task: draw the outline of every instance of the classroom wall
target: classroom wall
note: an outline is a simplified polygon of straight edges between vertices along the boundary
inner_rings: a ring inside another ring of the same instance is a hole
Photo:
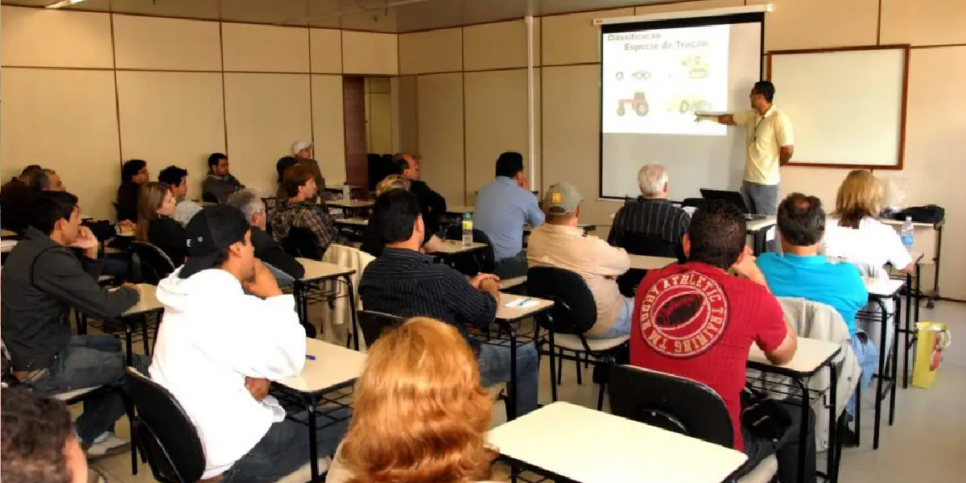
[[[388,76],[398,74],[397,35],[145,17],[3,6],[0,16],[0,150],[4,180],[16,174],[27,164],[36,163],[59,171],[69,189],[80,197],[84,211],[99,217],[114,218],[112,205],[123,159],[146,159],[153,176],[172,163],[190,170],[191,197],[199,197],[208,153],[227,152],[234,174],[247,185],[267,195],[274,192],[276,159],[289,153],[293,141],[314,140],[323,172],[331,186],[341,184],[345,178],[342,74]]]
[[[904,171],[876,173],[881,176],[899,178],[908,185],[908,204],[934,203],[947,207],[941,286],[943,296],[966,300],[966,261],[953,255],[953,248],[966,243],[966,191],[956,188],[957,177],[939,175],[966,166],[966,156],[955,140],[966,131],[966,110],[953,107],[966,105],[966,28],[966,2],[959,0],[703,0],[536,18],[536,48],[538,118],[536,188],[545,189],[560,179],[574,183],[585,197],[584,212],[586,220],[602,226],[599,235],[604,236],[619,203],[596,200],[599,181],[599,77],[598,30],[591,23],[593,18],[771,3],[775,10],[766,19],[766,51],[902,43],[912,44]],[[416,87],[400,90],[400,118],[418,119],[418,127],[398,133],[398,144],[415,147],[424,155],[423,177],[453,203],[472,202],[477,188],[492,179],[493,163],[501,150],[527,151],[526,31],[523,20],[399,35],[400,84]],[[827,205],[833,205],[835,192],[848,170],[798,167],[782,168],[782,192],[803,191],[820,196]],[[932,269],[927,267],[924,274],[931,281]]]

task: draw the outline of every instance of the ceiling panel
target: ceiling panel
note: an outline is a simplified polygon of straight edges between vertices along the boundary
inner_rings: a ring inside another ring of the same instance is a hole
[[[540,16],[616,8],[653,3],[667,3],[669,0],[88,0],[67,8],[71,10],[105,11],[152,16],[201,19],[326,28],[338,28],[379,32],[402,33],[454,27],[521,18],[527,15]],[[53,3],[57,0],[4,0],[3,4],[42,7]]]

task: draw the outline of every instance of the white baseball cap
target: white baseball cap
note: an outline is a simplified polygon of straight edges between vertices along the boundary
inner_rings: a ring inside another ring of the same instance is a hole
[[[312,148],[314,146],[312,142],[308,141],[300,141],[293,144],[292,147],[293,154],[297,155],[301,150]]]

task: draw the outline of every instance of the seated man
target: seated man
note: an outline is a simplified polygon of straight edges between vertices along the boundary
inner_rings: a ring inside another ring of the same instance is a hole
[[[482,273],[469,280],[456,270],[443,264],[434,263],[433,257],[419,252],[425,230],[417,200],[412,193],[402,190],[392,190],[377,198],[372,215],[379,220],[383,237],[387,242],[381,256],[367,266],[360,281],[359,292],[366,309],[404,317],[424,316],[433,318],[455,325],[471,345],[480,365],[481,385],[490,386],[511,380],[509,347],[484,344],[468,336],[467,326],[486,327],[494,321],[500,298],[499,285],[495,276]],[[538,386],[538,355],[533,345],[527,344],[517,347],[517,389],[516,400],[517,414],[521,416],[537,408]]]
[[[20,175],[12,178],[0,188],[0,209],[5,214],[0,225],[3,229],[19,233],[23,232],[29,224],[30,208],[35,191],[35,178],[43,173],[43,168],[37,165],[30,165],[23,169]]]
[[[204,201],[222,204],[226,202],[229,196],[233,193],[246,187],[230,173],[230,165],[228,157],[222,153],[214,153],[209,156],[208,161],[209,174],[203,182],[202,191],[202,197]]]
[[[295,258],[285,252],[266,231],[267,219],[267,212],[265,204],[260,197],[251,190],[245,189],[233,194],[228,200],[227,204],[241,211],[251,225],[252,243],[255,248],[255,257],[267,264],[273,269],[280,284],[287,285],[304,276],[305,269]]]
[[[381,255],[386,243],[382,236],[383,229],[379,224],[379,220],[370,213],[370,217],[363,233],[360,250],[376,257]],[[376,187],[376,197],[391,190],[398,189],[409,191],[412,185],[411,181],[403,175],[395,174],[388,176],[378,183]],[[423,253],[436,253],[442,250],[443,242],[434,234],[427,230],[425,234],[422,249]]]
[[[682,209],[669,203],[669,189],[668,176],[665,168],[658,163],[642,166],[638,174],[638,182],[642,196],[632,201],[628,201],[616,214],[608,239],[608,244],[632,250],[636,247],[629,246],[628,235],[647,235],[657,237],[679,249],[683,235],[687,232],[691,217]]]
[[[446,214],[446,200],[441,195],[430,188],[425,182],[421,181],[420,161],[419,157],[406,153],[400,153],[393,156],[393,161],[399,174],[410,180],[411,184],[410,190],[417,198],[419,202],[428,233],[432,235],[437,234],[440,228],[440,218]]]
[[[45,397],[23,388],[4,388],[0,400],[2,407],[2,439],[0,443],[2,454],[3,482],[8,483],[87,483],[89,479],[87,462],[73,431],[70,413],[64,403],[51,398]]]
[[[309,463],[309,441],[304,424],[285,417],[285,411],[274,398],[267,395],[271,381],[298,375],[306,363],[306,338],[297,316],[293,296],[283,294],[268,269],[255,259],[249,224],[237,209],[227,206],[211,206],[203,209],[187,226],[189,244],[187,262],[158,285],[157,295],[166,310],[158,334],[150,377],[173,394],[196,427],[204,450],[206,465],[202,481],[221,476],[224,483],[243,481],[277,481]],[[319,457],[332,455],[346,429],[345,422],[316,430]]]
[[[784,413],[773,418],[779,421],[789,421],[778,441],[756,435],[751,421],[742,421],[742,392],[746,382],[746,364],[751,345],[755,343],[776,366],[789,362],[797,350],[797,337],[785,321],[781,306],[771,294],[750,250],[745,246],[746,224],[742,214],[736,207],[714,200],[695,213],[683,242],[687,263],[650,271],[641,284],[636,298],[630,346],[630,360],[632,365],[688,378],[707,385],[723,399],[734,429],[734,448],[748,455],[747,463],[738,471],[738,476],[746,474],[776,450],[779,463],[778,480],[785,482],[798,481],[799,439],[801,408],[790,401],[773,407]],[[814,437],[809,436],[806,450],[805,483],[816,482]],[[726,272],[732,269],[738,277]]]
[[[117,193],[116,202],[115,200],[118,221],[136,222],[138,217],[137,209],[139,198],[139,191],[142,185],[146,183],[150,180],[150,174],[145,160],[133,159],[124,163],[122,167],[122,181]]]
[[[842,316],[848,327],[853,348],[862,369],[861,383],[863,388],[869,383],[878,363],[877,349],[865,333],[857,333],[855,318],[858,311],[867,304],[869,295],[858,269],[850,263],[830,263],[825,256],[819,255],[819,248],[825,232],[826,215],[818,198],[794,192],[779,204],[777,217],[779,238],[784,255],[770,252],[761,255],[757,262],[773,294],[779,297],[798,297],[831,306]],[[854,401],[849,401],[848,410],[853,415]]]
[[[102,289],[97,282],[101,267],[98,257],[99,244],[88,228],[80,226],[80,210],[75,196],[65,192],[46,192],[38,195],[34,203],[31,222],[24,239],[10,253],[2,272],[2,284],[8,291],[2,299],[2,337],[11,355],[14,377],[42,394],[54,394],[80,388],[122,383],[127,361],[119,340],[110,335],[96,334],[72,336],[69,322],[69,309],[73,308],[89,316],[102,319],[115,319],[139,301],[139,289],[127,283],[117,290]],[[110,392],[85,401],[85,410],[76,423],[77,434],[89,457],[100,457],[115,452],[128,444],[113,434],[114,422],[126,413],[124,403],[118,394]],[[145,374],[149,361],[142,356],[133,355],[134,367]],[[77,257],[71,249],[83,250],[83,256]]]
[[[536,197],[531,193],[528,182],[524,174],[522,154],[514,152],[500,154],[496,164],[496,179],[479,191],[473,218],[475,228],[484,232],[491,241],[497,265],[495,273],[502,278],[512,278],[525,275],[527,270],[526,255],[523,249],[524,226],[528,224],[534,229],[543,224],[545,216],[538,206]]]
[[[581,212],[581,196],[573,185],[566,183],[559,183],[550,187],[543,199],[547,222],[530,235],[527,257],[530,267],[550,266],[573,271],[582,276],[593,294],[597,308],[597,323],[585,334],[589,337],[600,338],[613,338],[628,335],[631,327],[633,299],[622,297],[615,278],[630,269],[630,258],[624,249],[613,247],[600,238],[587,235],[583,229],[577,227]]]
[[[198,213],[202,208],[199,204],[186,198],[188,191],[188,171],[182,168],[175,166],[169,166],[159,173],[158,181],[167,184],[176,201],[176,206],[174,214],[172,218],[182,225],[186,225],[194,215]]]
[[[297,165],[286,169],[282,183],[288,199],[277,199],[277,205],[271,214],[271,223],[274,240],[291,252],[287,245],[300,247],[313,246],[317,253],[302,255],[320,259],[331,243],[340,241],[337,230],[330,215],[326,212],[323,205],[319,205],[315,200],[318,191],[313,174],[307,167]],[[293,228],[305,230],[309,237],[303,240],[289,240]]]

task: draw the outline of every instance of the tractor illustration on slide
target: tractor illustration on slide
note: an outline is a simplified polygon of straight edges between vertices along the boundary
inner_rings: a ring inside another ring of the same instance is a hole
[[[643,117],[647,115],[649,111],[649,105],[646,99],[645,93],[641,91],[636,91],[632,99],[620,99],[617,114],[623,117],[626,113],[626,105],[630,103],[630,108],[634,110],[637,114],[639,116]]]
[[[682,64],[688,70],[690,78],[694,79],[707,78],[709,71],[709,65],[703,61],[700,55],[694,55],[686,57]]]
[[[682,114],[708,111],[712,109],[712,104],[700,97],[694,96],[678,96],[671,99],[667,104],[667,112],[677,111]]]

